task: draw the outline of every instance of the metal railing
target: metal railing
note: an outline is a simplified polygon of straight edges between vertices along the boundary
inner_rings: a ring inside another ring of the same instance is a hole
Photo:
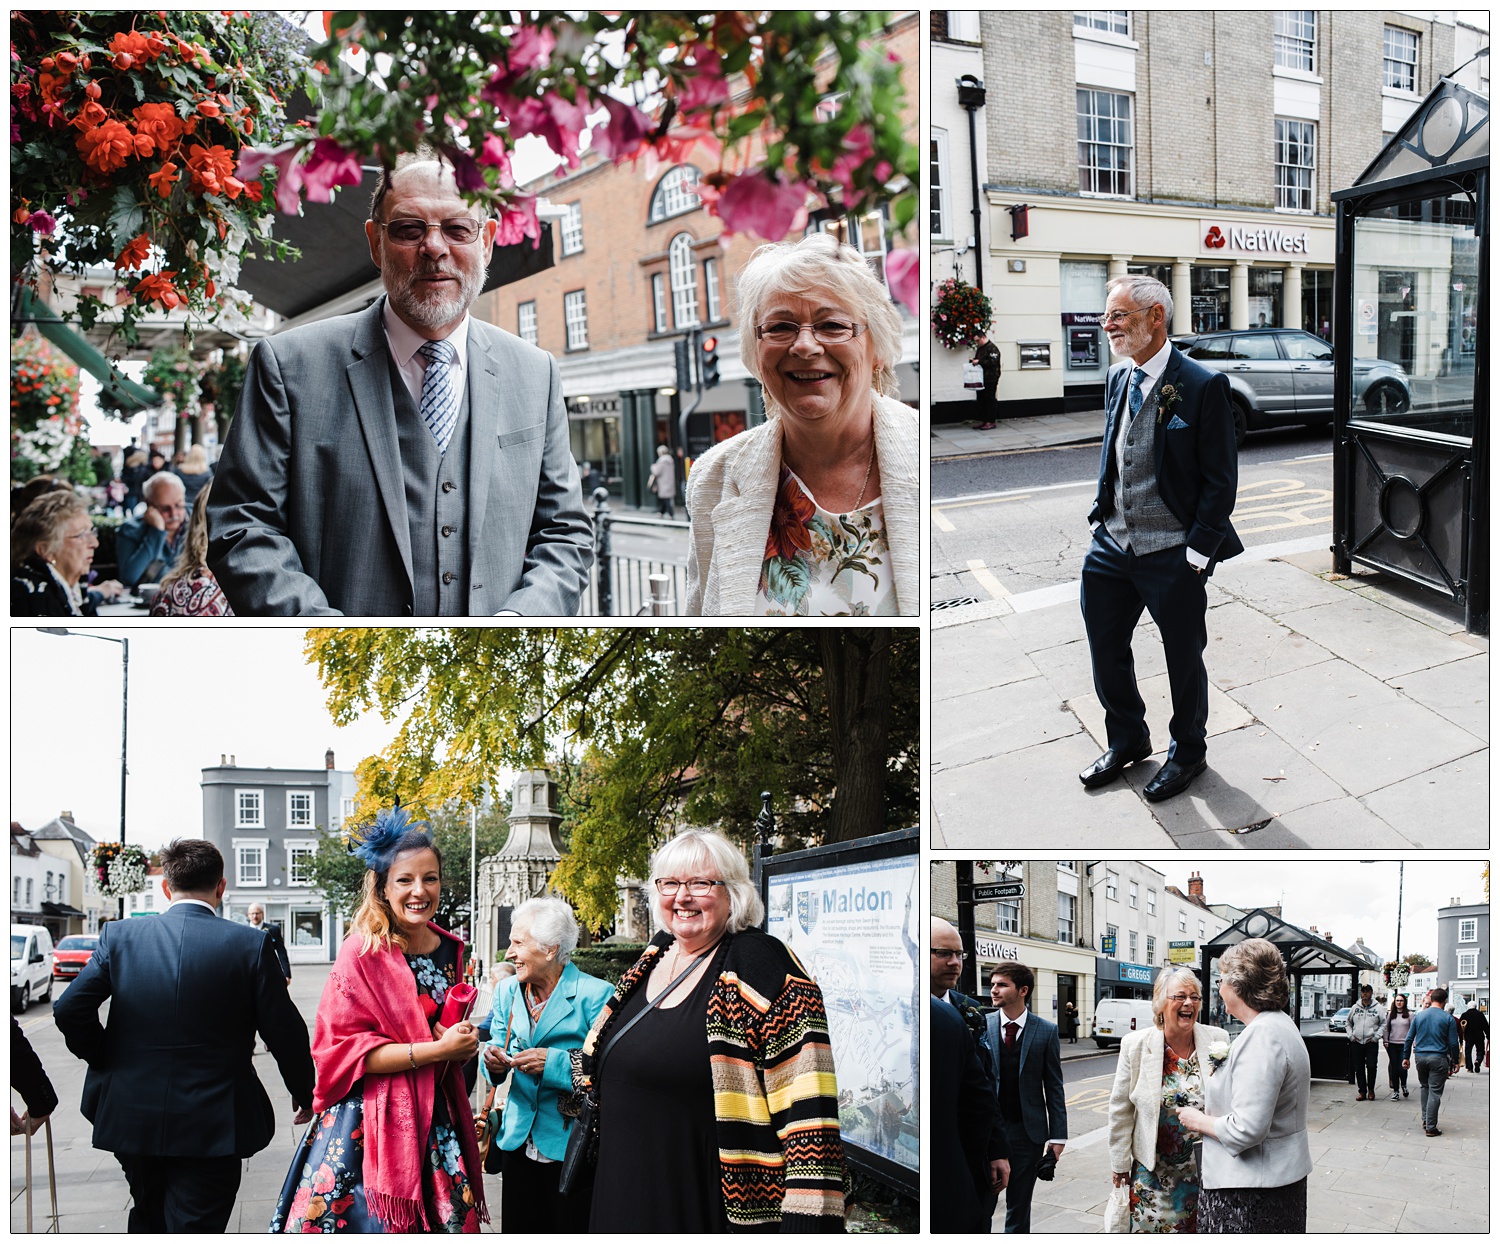
[[[628,544],[689,530],[688,522],[633,515],[616,515],[610,508],[607,492],[602,488],[595,491],[594,534],[595,562],[579,616],[679,616],[686,591],[686,551],[661,558],[645,557],[614,549],[617,536]]]

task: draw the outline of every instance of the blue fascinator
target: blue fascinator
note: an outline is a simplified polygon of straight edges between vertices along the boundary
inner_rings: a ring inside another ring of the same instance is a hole
[[[432,846],[431,828],[426,822],[412,822],[404,809],[397,807],[379,811],[372,823],[361,831],[355,830],[348,850],[376,873],[387,872],[400,849],[414,850]]]

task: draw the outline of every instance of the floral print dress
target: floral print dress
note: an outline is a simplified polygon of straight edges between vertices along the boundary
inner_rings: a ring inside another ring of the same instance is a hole
[[[756,599],[756,613],[760,616],[896,616],[897,603],[882,502],[877,498],[846,514],[835,514],[820,507],[806,486],[788,467],[782,468]]]
[[[344,1099],[328,1108],[312,1121],[289,1171],[270,1226],[271,1233],[382,1233],[387,1229],[369,1210],[363,1180],[363,1083],[361,1079]],[[426,1140],[427,1160],[423,1163],[422,1182],[424,1209],[433,1230],[448,1233],[478,1232],[476,1200],[444,1094],[440,1091],[434,1094],[434,1118]],[[458,945],[446,937],[431,955],[405,955],[416,981],[418,998],[430,1026],[439,1014],[448,988],[457,980]]]
[[[1196,1054],[1180,1059],[1169,1046],[1164,1046],[1161,1104],[1158,1117],[1156,1166],[1153,1171],[1136,1162],[1130,1194],[1130,1228],[1133,1233],[1195,1233],[1200,1178],[1194,1152],[1195,1136],[1181,1125],[1178,1110],[1187,1105],[1201,1110],[1204,1105],[1203,1085]]]

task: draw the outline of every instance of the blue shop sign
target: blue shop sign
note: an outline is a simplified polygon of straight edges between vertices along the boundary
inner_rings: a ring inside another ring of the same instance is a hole
[[[1147,984],[1153,983],[1153,970],[1150,966],[1125,963],[1120,965],[1120,974],[1119,979],[1123,982]]]

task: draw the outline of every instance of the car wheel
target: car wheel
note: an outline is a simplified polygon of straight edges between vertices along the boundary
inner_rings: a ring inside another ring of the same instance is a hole
[[[1373,385],[1366,391],[1365,400],[1367,411],[1372,414],[1381,414],[1402,413],[1410,408],[1410,395],[1398,385],[1389,381],[1381,381]]]
[[[49,976],[47,981],[46,992],[38,1000],[50,1002],[53,996],[53,978]]]
[[[1243,445],[1248,429],[1249,415],[1248,409],[1242,400],[1238,398],[1231,398],[1231,405],[1234,423],[1236,449]]]
[[[29,1005],[30,997],[30,988],[28,984],[17,990],[13,990],[13,1008],[16,1013],[23,1014]]]

